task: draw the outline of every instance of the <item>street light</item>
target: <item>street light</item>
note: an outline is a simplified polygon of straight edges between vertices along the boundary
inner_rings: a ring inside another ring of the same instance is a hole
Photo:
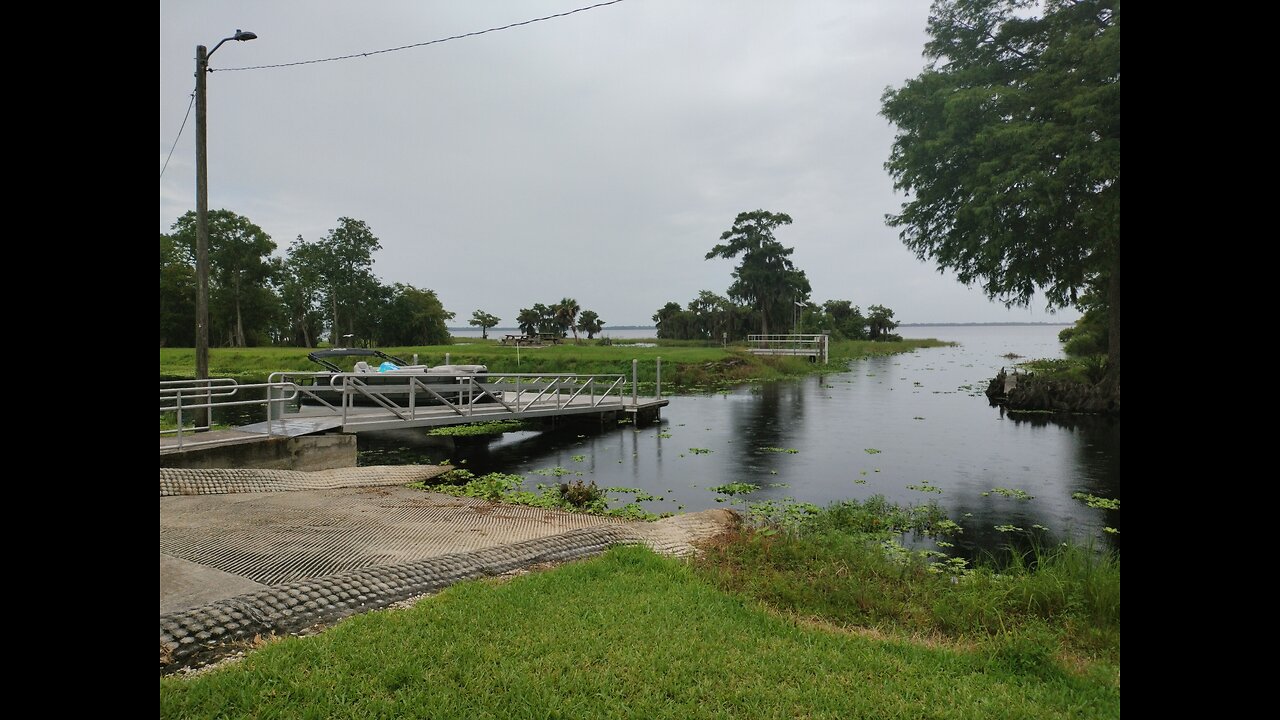
[[[196,47],[196,171],[197,227],[196,267],[197,281],[196,310],[196,380],[208,379],[208,279],[209,275],[208,236],[207,136],[206,129],[207,111],[206,78],[208,71],[208,59],[221,45],[230,40],[245,41],[256,39],[257,34],[237,29],[235,35],[223,39],[209,52],[203,44]],[[208,426],[208,408],[203,408],[196,415],[196,427]]]

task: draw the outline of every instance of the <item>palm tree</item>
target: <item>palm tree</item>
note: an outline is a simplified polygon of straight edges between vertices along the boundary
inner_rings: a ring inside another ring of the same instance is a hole
[[[534,335],[537,331],[541,317],[537,310],[527,308],[520,309],[516,321],[518,326],[526,336]]]
[[[557,323],[563,330],[567,328],[572,330],[575,338],[575,344],[579,343],[579,338],[576,325],[577,317],[580,311],[580,307],[576,299],[568,298],[562,298],[560,302],[555,305],[553,309]]]
[[[605,321],[601,320],[596,312],[591,310],[586,310],[581,312],[576,328],[588,334],[588,339],[593,339],[595,334],[601,332]]]

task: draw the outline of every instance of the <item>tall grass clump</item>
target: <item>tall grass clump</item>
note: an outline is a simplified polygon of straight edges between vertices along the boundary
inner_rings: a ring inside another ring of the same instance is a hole
[[[877,496],[864,501],[845,501],[794,516],[789,524],[750,524],[712,544],[695,563],[701,573],[720,588],[749,596],[785,612],[838,624],[916,635],[936,635],[984,643],[1008,650],[1007,644],[1119,662],[1120,608],[1120,563],[1117,555],[1072,542],[1053,546],[1033,543],[1027,552],[1011,551],[1009,560],[998,566],[993,558],[974,564],[936,550],[909,549],[901,543],[905,536],[942,538],[962,531],[936,504],[901,506]]]

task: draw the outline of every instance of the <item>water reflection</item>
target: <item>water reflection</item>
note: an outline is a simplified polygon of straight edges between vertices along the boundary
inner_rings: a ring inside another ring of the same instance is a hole
[[[789,497],[818,504],[878,494],[898,503],[938,502],[965,530],[954,541],[969,556],[1027,542],[1033,534],[1053,543],[1066,536],[1119,548],[1119,536],[1103,529],[1120,529],[1119,511],[1087,507],[1074,493],[1120,499],[1120,435],[1118,419],[1003,414],[988,406],[981,390],[999,368],[1012,363],[1002,355],[1049,356],[1057,352],[1056,326],[1007,328],[910,328],[928,336],[960,340],[963,345],[858,361],[848,370],[791,382],[757,384],[712,394],[672,397],[661,423],[645,427],[588,422],[491,438],[430,438],[423,429],[360,436],[362,464],[451,461],[476,473],[499,471],[526,475],[529,485],[557,481],[548,475],[554,468],[604,487],[636,487],[662,499],[643,503],[652,512],[678,512]],[[707,488],[738,481],[759,488],[747,496],[716,495]]]

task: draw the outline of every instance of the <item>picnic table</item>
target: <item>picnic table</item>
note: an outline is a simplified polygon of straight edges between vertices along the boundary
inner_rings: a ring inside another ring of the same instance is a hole
[[[546,344],[550,344],[554,345],[563,343],[563,339],[557,333],[539,333],[534,335],[523,335],[507,334],[500,341],[500,345],[531,346],[538,346]]]

